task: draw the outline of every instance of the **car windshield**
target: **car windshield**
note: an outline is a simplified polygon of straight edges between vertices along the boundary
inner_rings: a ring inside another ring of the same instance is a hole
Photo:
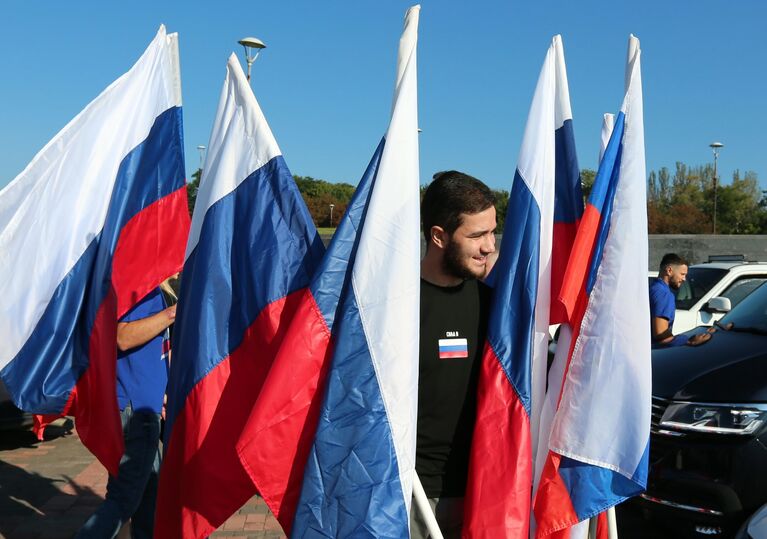
[[[676,309],[681,309],[685,310],[689,309],[699,301],[728,271],[723,269],[692,267],[689,268],[686,280],[677,292],[676,299]]]
[[[720,320],[719,325],[730,329],[729,324],[732,324],[731,329],[734,331],[747,331],[757,333],[767,333],[767,284],[763,284],[742,300],[733,310]]]

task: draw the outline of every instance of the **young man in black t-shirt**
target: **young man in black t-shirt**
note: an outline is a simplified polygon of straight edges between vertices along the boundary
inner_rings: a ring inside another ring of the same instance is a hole
[[[463,499],[466,487],[471,440],[474,427],[478,374],[485,340],[489,307],[489,288],[478,280],[484,278],[489,268],[489,258],[495,251],[496,210],[493,192],[477,179],[456,171],[438,173],[424,195],[421,211],[427,250],[421,264],[420,350],[416,469],[445,538],[460,537],[463,518]],[[411,538],[429,537],[418,509],[412,508]]]

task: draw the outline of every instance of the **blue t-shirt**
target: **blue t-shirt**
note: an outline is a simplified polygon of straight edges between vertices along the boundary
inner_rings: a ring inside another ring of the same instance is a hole
[[[143,345],[124,352],[118,349],[117,360],[117,393],[119,408],[123,411],[130,402],[134,411],[149,411],[157,413],[161,411],[168,378],[168,364],[164,346],[169,333],[167,329]],[[121,318],[119,322],[131,322],[146,318],[163,310],[166,306],[161,290],[157,287]]]
[[[676,306],[675,305],[675,295],[668,284],[660,278],[655,278],[649,288],[650,314],[652,318],[657,317],[666,319],[669,323],[669,329],[673,330]],[[686,343],[688,339],[683,335],[677,335],[671,342],[662,344],[653,342],[652,347],[657,348],[682,345]]]

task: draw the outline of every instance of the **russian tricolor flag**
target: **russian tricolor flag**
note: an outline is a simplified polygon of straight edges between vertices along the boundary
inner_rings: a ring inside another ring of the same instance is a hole
[[[419,6],[409,9],[400,43],[397,79],[391,121],[386,136],[377,149],[292,324],[237,449],[260,492],[290,537],[325,536],[407,537],[414,466],[418,359],[420,260],[416,47]]]
[[[639,41],[631,35],[626,74],[626,94],[601,162],[567,270],[561,296],[567,308],[574,331],[567,362],[558,367],[555,361],[551,371],[559,370],[562,382],[549,443],[549,451],[535,499],[535,513],[538,537],[570,535],[567,528],[645,490],[647,475],[651,392],[649,314],[646,268],[648,250],[642,92]]]
[[[443,359],[464,358],[468,357],[468,339],[452,338],[454,339],[439,339],[438,345],[439,349],[439,358]]]
[[[235,55],[228,59],[227,71],[210,140],[187,247],[175,327],[165,432],[165,457],[160,478],[155,531],[156,537],[205,537],[220,525],[256,492],[234,449],[285,333],[289,321],[294,317],[304,292],[323,255],[324,248],[305,205]]]
[[[493,272],[494,286],[487,338],[480,375],[476,422],[472,444],[465,513],[464,537],[527,537],[530,519],[533,460],[538,430],[538,412],[545,391],[549,324],[556,307],[551,308],[551,298],[558,298],[559,285],[582,211],[580,179],[575,150],[568,86],[561,37],[555,36],[544,61],[531,106],[510,197],[500,255]]]
[[[37,414],[74,415],[80,439],[115,476],[124,446],[116,394],[116,321],[160,282],[180,269],[189,226],[184,170],[181,102],[177,38],[162,27],[136,64],[95,99],[47,144],[24,170],[0,194],[0,361],[1,375],[18,407]]]

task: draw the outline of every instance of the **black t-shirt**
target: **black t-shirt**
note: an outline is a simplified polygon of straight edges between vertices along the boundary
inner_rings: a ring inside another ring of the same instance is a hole
[[[446,497],[463,496],[466,488],[470,448],[475,418],[477,384],[482,354],[485,342],[490,288],[477,280],[468,280],[455,287],[439,287],[421,279],[420,328],[420,351],[416,469],[428,497]]]

